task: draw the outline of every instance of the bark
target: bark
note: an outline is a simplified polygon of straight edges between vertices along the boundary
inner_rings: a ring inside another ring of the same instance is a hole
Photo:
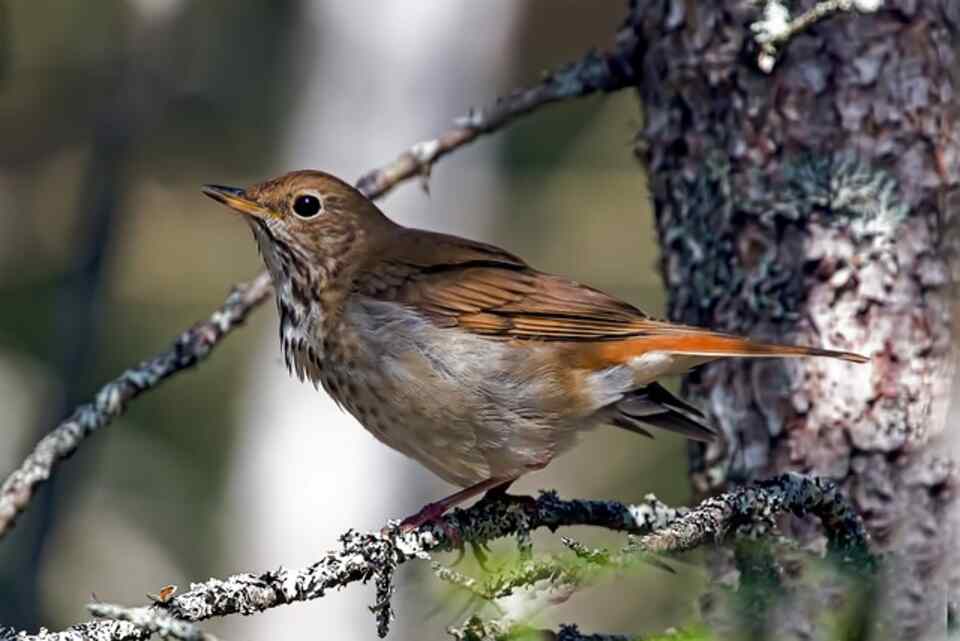
[[[685,380],[689,394],[702,400],[725,437],[720,445],[691,450],[691,478],[698,493],[714,493],[733,483],[789,471],[810,472],[840,481],[863,518],[876,550],[892,553],[877,595],[873,633],[908,638],[936,637],[945,633],[949,573],[957,571],[954,498],[959,479],[954,464],[939,454],[945,425],[952,369],[949,295],[952,261],[946,236],[959,200],[954,38],[960,21],[960,4],[952,0],[887,0],[876,14],[844,13],[827,18],[789,39],[769,75],[757,67],[759,49],[751,30],[764,4],[748,1],[634,0],[629,22],[640,43],[634,61],[646,117],[637,152],[647,162],[671,320],[777,340],[854,350],[873,357],[870,365],[858,366],[821,359],[788,362],[734,360],[710,365]],[[780,635],[817,635],[812,611],[834,596],[827,588],[796,605],[794,616],[773,626]],[[811,524],[791,523],[793,534],[811,537]],[[718,573],[729,572],[733,560],[713,559]],[[793,13],[809,9],[813,2],[792,2]]]

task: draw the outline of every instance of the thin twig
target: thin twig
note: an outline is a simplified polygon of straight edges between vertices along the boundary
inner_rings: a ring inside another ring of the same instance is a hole
[[[129,370],[102,388],[93,402],[78,407],[71,416],[42,439],[18,469],[7,478],[0,489],[0,539],[12,529],[18,516],[29,504],[38,486],[49,478],[58,464],[73,453],[85,438],[123,413],[129,401],[152,389],[167,378],[200,362],[270,294],[271,284],[268,274],[263,272],[250,282],[237,287],[221,308],[209,318],[183,333],[171,349]],[[530,88],[517,91],[487,107],[473,110],[456,120],[456,125],[436,138],[416,144],[392,162],[361,177],[356,185],[368,198],[378,198],[397,185],[417,175],[426,175],[433,163],[484,134],[498,130],[518,118],[552,102],[580,97],[597,92],[612,92],[628,86],[634,81],[629,62],[635,38],[625,36],[619,39],[613,54],[588,53],[582,60],[545,75],[540,83]]]
[[[259,574],[241,574],[194,584],[185,592],[153,605],[177,620],[194,623],[218,616],[255,613],[285,604],[316,599],[353,583],[374,581],[378,589],[373,610],[382,636],[392,618],[390,599],[393,589],[391,578],[398,566],[412,559],[428,559],[431,553],[452,550],[461,542],[482,544],[502,537],[528,533],[534,529],[589,525],[645,536],[624,552],[623,567],[643,558],[645,540],[660,553],[682,551],[702,542],[721,540],[727,533],[744,533],[746,524],[788,512],[818,514],[830,541],[843,543],[850,559],[863,559],[865,554],[853,554],[854,549],[867,550],[862,526],[841,494],[828,483],[790,473],[768,482],[751,485],[705,501],[703,505],[688,511],[670,508],[650,495],[641,504],[627,505],[611,501],[562,500],[553,492],[544,493],[533,502],[482,501],[466,510],[456,510],[436,523],[405,534],[394,524],[383,532],[371,533],[348,532],[340,538],[340,548],[327,553],[317,562],[294,571],[283,568]],[[82,624],[89,638],[125,641],[143,638],[140,627],[117,631],[115,622],[101,621]],[[533,565],[530,574],[512,574],[514,587],[524,582],[517,578],[540,580],[545,575]],[[598,562],[602,554],[571,545],[579,557]],[[502,584],[480,587],[483,593],[501,593],[510,586]],[[21,635],[22,641],[33,641],[36,637]],[[75,634],[76,626],[62,634]],[[113,636],[104,636],[108,626]],[[725,508],[713,507],[719,501]]]
[[[16,518],[29,504],[38,486],[50,478],[57,464],[71,455],[87,437],[119,416],[124,412],[129,401],[154,388],[169,377],[195,365],[207,357],[224,337],[243,322],[251,311],[266,299],[271,290],[269,275],[264,273],[248,283],[236,287],[222,306],[206,320],[198,323],[180,335],[169,350],[128,370],[101,388],[93,401],[76,408],[72,415],[44,437],[40,441],[19,467],[4,482],[0,490],[0,538],[12,529]]]
[[[361,177],[357,183],[358,189],[372,198],[379,197],[404,180],[420,175],[428,176],[433,163],[449,153],[483,135],[498,130],[515,119],[550,103],[584,96],[599,92],[610,93],[631,85],[635,81],[629,62],[635,42],[633,38],[621,38],[614,52],[605,54],[592,51],[579,61],[545,75],[541,83],[531,88],[516,91],[484,108],[473,110],[455,120],[455,126],[436,138],[415,144],[392,162]]]
[[[758,59],[758,66],[764,73],[770,73],[773,69],[780,51],[790,40],[816,23],[835,13],[857,11],[864,13],[876,12],[881,6],[884,0],[822,0],[805,12],[795,18],[791,19],[789,12],[782,0],[764,0],[765,4],[762,18],[751,25],[755,40],[761,49]]]

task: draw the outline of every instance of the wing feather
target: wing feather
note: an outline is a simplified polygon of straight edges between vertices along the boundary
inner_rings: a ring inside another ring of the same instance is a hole
[[[592,341],[643,335],[647,318],[642,311],[609,295],[571,280],[534,270],[517,257],[491,246],[429,232],[418,232],[414,235],[407,232],[406,237],[393,244],[390,253],[379,256],[362,270],[353,286],[357,293],[414,307],[444,327],[456,326],[479,334],[535,340]]]
[[[455,327],[486,336],[528,340],[594,343],[582,346],[579,357],[597,365],[624,362],[650,351],[704,357],[704,361],[723,356],[828,356],[855,362],[868,360],[858,354],[795,346],[758,343],[729,334],[652,319],[636,307],[576,281],[534,270],[519,258],[496,247],[451,236],[403,228],[382,253],[371,259],[355,278],[354,291],[364,296],[393,301],[415,308],[442,327]]]

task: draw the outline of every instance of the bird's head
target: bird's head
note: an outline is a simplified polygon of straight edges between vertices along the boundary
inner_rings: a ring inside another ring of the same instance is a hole
[[[302,279],[313,289],[331,284],[353,264],[361,263],[396,226],[367,198],[352,186],[334,176],[320,171],[306,170],[289,173],[244,189],[217,185],[204,185],[203,193],[244,215],[253,230],[265,262],[272,274],[280,292],[292,277]]]

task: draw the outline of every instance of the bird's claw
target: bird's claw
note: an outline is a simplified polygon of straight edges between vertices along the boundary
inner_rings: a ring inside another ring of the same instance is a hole
[[[440,529],[453,548],[463,552],[464,548],[462,537],[458,528],[449,523],[443,516],[448,508],[442,503],[428,503],[416,513],[404,519],[399,526],[400,533],[407,534],[424,526],[430,525]]]

